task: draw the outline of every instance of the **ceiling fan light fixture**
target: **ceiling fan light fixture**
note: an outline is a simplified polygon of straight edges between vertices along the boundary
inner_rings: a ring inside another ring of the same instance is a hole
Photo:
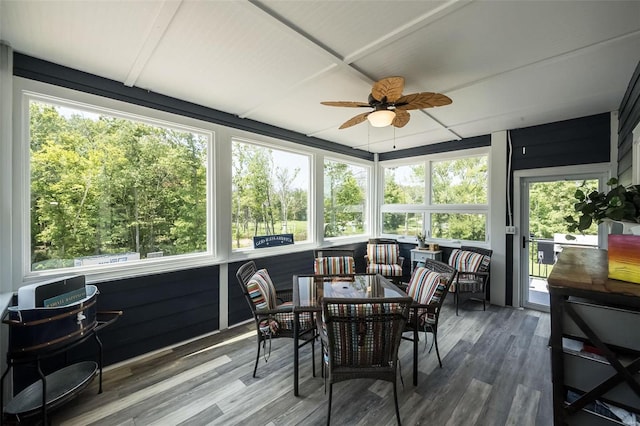
[[[385,127],[391,125],[396,115],[394,111],[390,110],[377,110],[368,115],[367,118],[370,123],[373,127]]]

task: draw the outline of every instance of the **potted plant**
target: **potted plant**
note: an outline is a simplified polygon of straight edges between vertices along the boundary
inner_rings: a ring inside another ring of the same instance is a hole
[[[419,248],[423,248],[426,247],[425,241],[426,239],[425,234],[421,232],[418,232],[416,236],[416,237],[418,241],[418,246]]]
[[[570,233],[583,232],[587,229],[594,223],[599,224],[608,220],[620,222],[629,222],[635,224],[640,224],[640,185],[631,185],[626,187],[618,183],[618,179],[612,178],[606,183],[613,188],[607,192],[593,191],[587,194],[580,188],[577,189],[574,196],[577,201],[574,205],[575,211],[579,213],[578,220],[572,214],[564,218],[567,223],[567,228]]]

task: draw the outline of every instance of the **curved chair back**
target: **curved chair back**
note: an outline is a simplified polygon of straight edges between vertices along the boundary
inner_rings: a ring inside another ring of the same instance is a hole
[[[346,249],[318,249],[314,251],[314,273],[319,275],[355,274],[355,267],[354,250]]]
[[[409,309],[412,300],[407,297],[393,299],[373,298],[367,299],[323,298],[323,318],[321,335],[326,346],[326,361],[328,369],[329,392],[327,424],[330,423],[332,388],[333,384],[342,381],[361,378],[371,378],[393,382],[394,396],[397,420],[401,425],[398,405],[396,384],[397,380],[398,350],[404,328],[408,319]]]
[[[367,252],[365,259],[367,264],[366,269],[366,273],[378,273],[392,280],[396,285],[400,283],[403,273],[402,267],[405,259],[400,255],[400,247],[397,241],[392,239],[375,238],[368,241],[367,248]]]
[[[486,308],[486,295],[490,272],[490,265],[492,250],[484,248],[469,246],[463,246],[459,249],[454,249],[450,255],[448,263],[457,269],[458,273],[455,281],[451,289],[454,294],[456,309],[456,315],[458,315],[458,310],[460,295],[465,294],[469,296],[468,299],[482,301],[484,311]]]
[[[236,277],[245,298],[250,307],[256,321],[255,313],[256,309],[254,304],[247,289],[247,285],[249,281],[252,277],[257,271],[256,265],[254,261],[248,261],[241,266],[236,273]]]
[[[457,272],[453,267],[443,262],[432,259],[425,259],[425,266],[416,268],[413,273],[406,290],[407,294],[414,300],[411,312],[411,317],[407,325],[407,330],[416,331],[421,331],[433,333],[433,339],[439,364],[442,367],[437,340],[439,316],[445,299],[450,287],[456,276]],[[413,340],[417,338],[415,334],[413,338],[403,337],[407,340]]]

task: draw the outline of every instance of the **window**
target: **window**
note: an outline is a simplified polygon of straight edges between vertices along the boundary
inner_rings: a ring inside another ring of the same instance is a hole
[[[366,198],[368,183],[368,168],[339,161],[325,160],[324,165],[324,238],[344,236],[360,235],[365,233],[366,223]]]
[[[398,213],[387,212],[382,215],[382,234],[407,235],[412,235],[414,236],[423,231],[423,213],[402,212]]]
[[[421,204],[424,202],[425,176],[425,169],[424,162],[420,164],[408,165],[385,168],[384,173],[384,204]]]
[[[447,157],[441,155],[433,156],[423,162],[417,163],[384,166],[384,203],[381,209],[381,234],[398,237],[407,236],[413,237],[422,232],[432,239],[475,241],[483,242],[487,240],[488,206],[488,157],[485,152],[478,150],[454,157],[449,153]]]
[[[432,204],[444,204],[451,205],[462,204],[475,205],[487,203],[488,169],[486,156],[437,161],[431,162],[431,175],[432,183],[431,188],[432,200]]]
[[[207,166],[212,134],[171,124],[144,121],[109,112],[94,110],[89,107],[50,101],[34,97],[29,100],[30,126],[30,187],[31,271],[128,262],[205,252],[209,251],[207,221]]]
[[[309,219],[310,169],[311,156],[277,149],[242,140],[236,139],[232,143],[232,244],[234,249],[244,249],[253,247],[254,237],[292,234],[295,243],[309,240],[310,231]]]

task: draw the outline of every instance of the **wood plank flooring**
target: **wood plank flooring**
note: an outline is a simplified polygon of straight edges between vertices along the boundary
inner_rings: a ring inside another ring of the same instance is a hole
[[[97,380],[76,398],[53,413],[50,421],[54,425],[321,425],[326,423],[327,399],[319,369],[319,345],[316,346],[317,376],[312,378],[310,345],[301,350],[300,397],[293,397],[292,362],[292,339],[273,339],[271,354],[267,362],[260,361],[257,378],[252,377],[256,346],[253,326],[244,325],[104,372],[103,394],[97,394]],[[418,387],[412,385],[412,344],[404,341],[401,346],[401,363],[404,385],[398,384],[401,417],[404,425],[552,425],[549,337],[550,321],[548,313],[489,306],[484,313],[479,305],[469,301],[457,316],[448,300],[441,316],[438,340],[444,367],[439,369],[434,349],[431,353],[424,351],[421,341]],[[332,425],[396,425],[391,383],[371,380],[355,380],[334,385]]]

